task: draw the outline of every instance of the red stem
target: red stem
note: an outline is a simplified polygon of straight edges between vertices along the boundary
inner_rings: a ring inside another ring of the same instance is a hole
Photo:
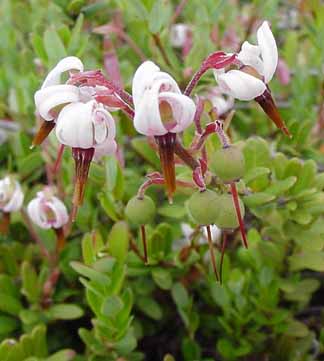
[[[238,195],[236,185],[234,182],[231,182],[230,185],[232,196],[233,201],[234,203],[237,216],[237,218],[239,222],[240,231],[242,236],[243,242],[245,248],[248,248],[248,244],[246,236],[245,226],[243,221],[240,208]]]
[[[147,244],[146,236],[145,225],[141,225],[140,227],[141,229],[141,234],[143,246],[144,254],[144,259],[146,265],[148,263],[148,259]]]

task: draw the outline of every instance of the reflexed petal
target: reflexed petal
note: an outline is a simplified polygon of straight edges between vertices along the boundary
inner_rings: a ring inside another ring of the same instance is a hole
[[[272,78],[277,66],[278,60],[278,52],[276,43],[275,39],[267,22],[266,21],[258,28],[257,34],[258,44],[261,50],[261,54],[263,62],[264,68],[264,77],[265,83],[268,83]]]
[[[41,198],[37,197],[31,201],[30,202],[27,207],[27,212],[29,216],[34,223],[40,227],[44,229],[48,229],[51,228],[51,225],[44,216],[43,212],[41,210]]]
[[[181,132],[191,124],[194,118],[196,108],[194,103],[191,98],[184,95],[170,92],[163,92],[159,94],[159,101],[165,101],[171,106],[174,120],[177,124],[172,128],[168,130],[173,133]]]
[[[61,74],[67,71],[76,70],[80,71],[81,73],[83,70],[83,65],[80,59],[76,57],[72,56],[71,56],[64,58],[60,61],[58,63],[50,72],[43,83],[41,89],[45,88],[49,86],[56,85],[60,84],[61,76]]]
[[[77,103],[72,103],[64,107],[57,118],[56,135],[60,143],[70,146],[70,147],[87,149],[94,146],[94,135],[92,119],[93,115],[93,108],[96,102],[94,100],[87,103],[75,102]]]
[[[51,110],[58,106],[69,103],[78,101],[80,96],[78,87],[71,85],[58,85],[45,88],[37,91],[34,96],[36,108],[43,119],[50,121],[55,119],[55,115],[51,114]]]
[[[244,65],[248,65],[253,67],[260,75],[263,75],[264,71],[264,66],[262,61],[260,57],[261,50],[259,46],[257,46],[253,45],[246,41],[245,41],[242,46],[241,50],[238,55],[237,57]]]
[[[18,182],[15,182],[15,190],[10,199],[8,203],[3,207],[3,211],[6,212],[11,212],[18,211],[21,207],[23,202],[24,196],[24,195]]]
[[[134,75],[132,85],[132,92],[135,109],[137,107],[139,102],[141,101],[144,91],[149,87],[152,82],[153,77],[155,72],[159,72],[160,68],[151,61],[145,61],[139,66]]]
[[[217,76],[217,80],[224,93],[232,96],[237,99],[242,100],[248,101],[253,99],[260,95],[265,91],[266,87],[264,83],[260,80],[255,77],[238,70],[231,70],[228,72]]]
[[[109,112],[101,106],[95,110],[94,117],[94,130],[95,134],[94,135],[97,146],[98,145],[104,142],[106,139],[113,140],[115,137],[116,132],[114,119],[113,118]]]

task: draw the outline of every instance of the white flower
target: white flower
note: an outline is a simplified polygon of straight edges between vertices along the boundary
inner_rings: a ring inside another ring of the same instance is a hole
[[[59,108],[69,103],[80,101],[80,92],[77,86],[66,84],[61,84],[61,77],[64,72],[71,71],[83,71],[83,64],[77,57],[71,56],[63,59],[53,68],[47,76],[40,89],[35,93],[34,98],[37,111],[44,120],[50,121],[55,120]]]
[[[257,37],[258,45],[253,45],[248,42],[244,42],[237,58],[245,67],[240,70],[230,70],[226,72],[215,70],[214,73],[216,79],[223,92],[240,100],[251,100],[263,94],[266,89],[266,84],[268,84],[274,75],[278,61],[278,52],[276,42],[269,26],[266,20],[259,28],[257,31]]]
[[[112,153],[116,150],[116,143],[114,139],[116,133],[114,120],[108,111],[99,103],[94,100],[92,100],[86,103],[78,102],[72,103],[64,107],[57,118],[56,129],[56,135],[60,143],[75,148],[80,148],[84,149],[95,148],[95,156]]]
[[[195,104],[190,98],[182,94],[176,82],[169,74],[160,71],[159,67],[150,61],[146,61],[138,68],[134,75],[132,88],[133,92],[133,98],[135,110],[134,125],[137,131],[142,134],[149,136],[154,136],[163,135],[169,132],[176,133],[182,131],[192,123],[195,112]]]
[[[7,213],[18,211],[21,207],[23,202],[24,196],[21,187],[19,183],[8,176],[4,177],[6,178],[0,180],[0,210]]]
[[[187,40],[187,38],[190,33],[190,28],[191,27],[186,24],[179,23],[177,24],[176,24],[171,27],[170,36],[170,41],[172,45],[173,46],[177,48],[183,48]]]
[[[53,196],[51,191],[47,189],[37,193],[37,197],[30,201],[27,207],[27,211],[29,216],[34,223],[40,227],[44,229],[55,228],[60,228],[65,225],[68,221],[68,215],[67,210],[64,204],[61,200],[54,196]]]

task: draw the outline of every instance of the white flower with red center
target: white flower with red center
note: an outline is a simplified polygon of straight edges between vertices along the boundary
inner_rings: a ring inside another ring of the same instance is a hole
[[[29,216],[33,222],[41,228],[46,229],[52,228],[57,229],[62,228],[68,221],[68,215],[67,210],[64,204],[61,200],[54,196],[50,189],[46,188],[44,191],[38,192],[36,198],[32,199],[29,203],[27,207],[27,211]]]
[[[160,71],[160,68],[150,61],[146,61],[138,68],[134,75],[132,88],[133,92],[133,98],[135,110],[134,125],[137,131],[142,134],[149,136],[157,136],[164,135],[170,132],[175,133],[181,132],[189,126],[193,120],[195,112],[195,104],[189,97],[182,94],[175,80],[167,73]]]
[[[9,213],[17,211],[22,207],[24,196],[20,184],[11,177],[7,176],[0,180],[0,210],[6,213]]]
[[[246,41],[243,44],[240,52],[238,53],[237,58],[243,66],[240,70],[230,70],[225,72],[224,70],[215,70],[214,73],[216,79],[222,91],[227,94],[237,99],[247,101],[254,99],[264,93],[275,72],[278,62],[278,52],[275,39],[267,22],[265,21],[259,28],[257,31],[257,37],[258,45],[253,45]]]

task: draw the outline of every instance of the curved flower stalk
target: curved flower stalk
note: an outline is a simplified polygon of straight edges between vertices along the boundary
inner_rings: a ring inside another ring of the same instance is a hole
[[[258,45],[253,45],[246,41],[243,44],[241,50],[237,55],[237,62],[241,65],[240,69],[233,69],[226,71],[223,69],[214,70],[215,78],[222,92],[231,96],[237,99],[245,101],[256,100],[270,118],[286,135],[291,136],[279,113],[271,94],[268,84],[271,80],[276,70],[278,62],[278,52],[275,39],[266,20],[257,31],[257,37]]]
[[[37,196],[28,203],[27,210],[28,214],[32,221],[38,226],[43,229],[51,229],[51,228],[55,231],[57,238],[57,251],[59,252],[63,249],[65,242],[63,227],[68,221],[69,218],[66,207],[62,201],[53,195],[53,191],[47,186],[43,191],[37,193]]]
[[[10,216],[11,212],[17,211],[22,207],[24,196],[20,184],[10,176],[6,176],[6,177],[0,180],[0,209],[3,213],[2,220],[0,226],[0,233],[7,234],[9,226],[10,220]]]
[[[182,94],[175,80],[167,73],[160,71],[159,67],[150,61],[145,61],[137,70],[134,75],[132,88],[135,111],[134,122],[134,126],[138,132],[147,136],[154,136],[159,149],[160,160],[167,190],[169,201],[172,202],[172,197],[176,187],[175,175],[174,152],[176,140],[176,134],[187,128],[193,121],[196,107],[194,103],[189,97]]]

